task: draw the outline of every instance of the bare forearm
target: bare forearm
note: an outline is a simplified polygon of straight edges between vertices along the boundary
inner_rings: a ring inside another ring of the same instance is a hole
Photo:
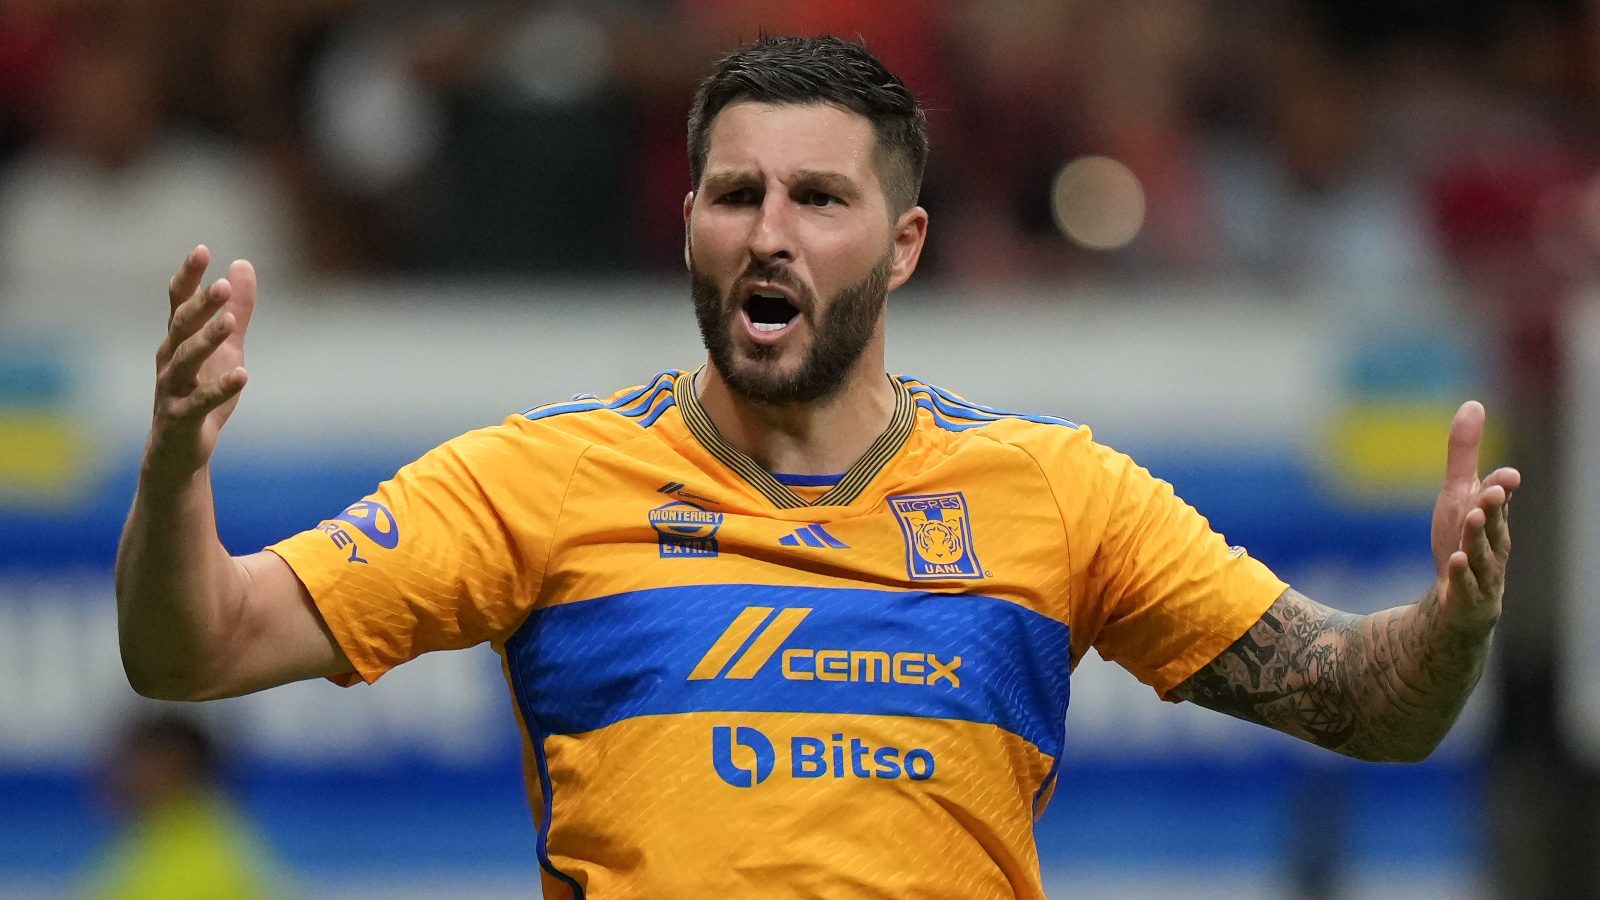
[[[1346,671],[1364,737],[1346,752],[1368,758],[1418,760],[1427,756],[1444,739],[1482,675],[1489,651],[1491,632],[1457,633],[1438,622],[1438,598],[1432,589],[1420,602],[1358,618],[1355,639],[1346,651],[1353,663]]]
[[[218,539],[208,467],[220,433],[248,378],[242,365],[244,334],[256,304],[255,269],[243,259],[230,264],[227,277],[199,289],[211,253],[201,245],[189,253],[170,282],[168,332],[156,352],[156,385],[151,432],[135,500],[120,542],[115,574],[122,659],[131,685],[142,695],[167,699],[207,699],[245,693],[304,678],[347,673],[353,669],[297,576],[281,558],[267,551],[233,559]]]
[[[1247,633],[1173,692],[1182,699],[1278,729],[1348,755],[1369,760],[1419,760],[1429,755],[1450,729],[1483,672],[1493,628],[1501,615],[1505,574],[1511,547],[1508,519],[1510,495],[1522,482],[1519,471],[1503,467],[1478,480],[1478,455],[1486,418],[1482,405],[1471,400],[1460,407],[1451,422],[1444,479],[1431,521],[1431,549],[1438,580],[1419,603],[1359,617],[1332,610],[1287,589]]]
[[[1280,597],[1253,628],[1213,662],[1174,690],[1178,696],[1237,717],[1268,725],[1343,754],[1367,760],[1412,761],[1426,757],[1446,735],[1481,675],[1488,650],[1488,632],[1467,634],[1437,625],[1438,601],[1432,592],[1417,604],[1360,616],[1334,611],[1290,590]]]
[[[247,577],[218,539],[208,474],[203,469],[175,483],[163,483],[145,473],[121,539],[116,567],[119,637],[124,666],[132,686],[141,694],[168,699],[188,699],[205,680],[214,653],[225,644],[245,592]]]

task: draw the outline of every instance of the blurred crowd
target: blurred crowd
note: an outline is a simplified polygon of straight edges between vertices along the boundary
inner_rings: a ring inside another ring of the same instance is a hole
[[[242,249],[275,275],[619,275],[677,271],[681,265],[681,199],[688,185],[682,125],[691,91],[718,53],[762,32],[828,32],[861,39],[907,79],[929,109],[934,152],[923,201],[934,215],[925,268],[959,285],[1092,279],[1261,278],[1288,291],[1325,282],[1384,303],[1443,276],[1514,285],[1531,303],[1546,302],[1541,279],[1588,277],[1600,256],[1600,28],[1583,0],[981,0],[674,0],[282,0],[0,0],[0,283],[43,284],[67,271],[116,278],[168,269],[194,237]],[[1136,177],[1142,227],[1125,247],[1095,249],[1062,232],[1058,178],[1073,159],[1109,156]]]
[[[764,32],[830,33],[862,41],[905,79],[928,108],[933,151],[922,200],[933,218],[918,283],[938,278],[981,302],[987,290],[1030,285],[1255,283],[1288,300],[1406,308],[1445,292],[1491,337],[1517,441],[1511,455],[1530,480],[1519,496],[1519,615],[1503,623],[1501,746],[1545,787],[1504,787],[1508,852],[1538,858],[1544,844],[1569,847],[1555,873],[1583,865],[1588,884],[1600,885],[1600,772],[1573,789],[1553,731],[1551,645],[1557,624],[1559,458],[1562,305],[1600,281],[1600,3],[1584,0],[472,0],[0,0],[0,362],[18,312],[44,308],[65,324],[122,303],[141,317],[194,241],[255,261],[266,282],[350,278],[678,277],[682,269],[681,201],[689,187],[684,131],[690,95],[717,55]],[[1580,896],[1551,889],[1509,864],[1527,896]],[[1523,824],[1548,807],[1548,829]],[[1563,814],[1551,797],[1581,808]]]

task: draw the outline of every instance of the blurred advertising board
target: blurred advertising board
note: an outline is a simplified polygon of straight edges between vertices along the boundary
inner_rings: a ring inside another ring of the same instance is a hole
[[[1313,597],[1356,612],[1412,601],[1430,582],[1426,528],[1450,413],[1476,377],[1459,352],[1392,330],[1375,339],[1309,308],[1239,292],[1094,296],[1035,293],[981,298],[910,290],[891,301],[890,366],[992,406],[1071,417],[1168,480],[1228,536]],[[264,296],[248,340],[249,388],[224,434],[214,469],[221,536],[233,552],[248,552],[335,514],[410,459],[451,436],[537,404],[639,384],[661,369],[694,367],[703,358],[687,300],[677,285],[631,284],[454,290],[428,285],[333,288]],[[75,323],[71,342],[47,333],[0,348],[0,434],[29,451],[0,465],[0,738],[0,846],[0,870],[65,871],[79,856],[39,816],[66,832],[93,833],[82,793],[112,727],[138,703],[120,674],[110,570],[148,425],[153,355],[163,316],[156,308],[147,319]],[[514,721],[495,656],[482,649],[422,658],[367,688],[304,683],[203,708],[237,753],[240,788],[301,867],[348,866],[352,855],[419,865],[471,857],[499,866],[532,864]],[[1090,659],[1076,673],[1059,805],[1159,779],[1288,785],[1284,772],[1329,765],[1281,736],[1184,705],[1165,704],[1118,669]],[[1426,792],[1471,763],[1483,713],[1477,700],[1438,763],[1385,775],[1373,799],[1416,794],[1442,818],[1451,810]],[[426,844],[404,835],[408,797],[444,817],[470,816],[484,841]],[[1128,839],[1177,822],[1166,808],[1125,808]],[[1446,850],[1465,853],[1460,823],[1442,839]],[[1266,819],[1263,823],[1247,840],[1278,840]],[[1419,363],[1394,367],[1394,354]]]

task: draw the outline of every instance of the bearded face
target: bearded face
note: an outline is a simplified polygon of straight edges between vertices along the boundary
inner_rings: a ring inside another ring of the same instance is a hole
[[[783,266],[752,262],[728,290],[722,290],[695,262],[691,248],[691,288],[697,322],[711,361],[733,392],[744,400],[770,405],[810,403],[828,398],[842,386],[874,333],[886,303],[891,257],[888,253],[861,279],[820,302],[812,289]],[[794,331],[790,337],[771,343],[741,340],[752,326],[764,334]]]
[[[685,197],[686,259],[698,324],[713,367],[738,399],[768,405],[808,404],[828,400],[846,384],[865,355],[878,348],[886,296],[908,276],[927,220],[920,207],[891,216],[878,163],[881,149],[871,122],[864,116],[827,103],[783,104],[737,101],[721,109],[709,128],[705,164],[694,191]]]

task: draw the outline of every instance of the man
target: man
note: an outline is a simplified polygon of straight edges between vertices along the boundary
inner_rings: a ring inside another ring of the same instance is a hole
[[[171,714],[139,717],[123,730],[105,763],[103,774],[105,797],[122,823],[111,844],[98,856],[75,895],[100,900],[204,900],[221,896],[246,900],[286,895],[287,887],[254,825],[240,814],[225,794],[218,748],[209,734],[194,722]]]
[[[1092,645],[1170,698],[1191,700],[1365,759],[1421,759],[1442,739],[1478,677],[1498,613],[1509,540],[1504,509],[1517,472],[1475,476],[1484,410],[1470,402],[1456,416],[1432,537],[1439,579],[1418,604],[1358,618],[1305,599],[1215,533],[1165,485],[1067,420],[1001,413],[883,368],[885,299],[914,272],[929,218],[915,203],[927,149],[922,112],[901,83],[861,48],[834,39],[765,38],[726,57],[697,93],[689,121],[692,191],[685,200],[685,257],[709,364],[609,396],[546,406],[443,444],[335,518],[258,554],[232,559],[216,540],[206,465],[245,380],[241,347],[255,301],[254,271],[243,261],[199,291],[208,253],[197,247],[171,281],[171,329],[159,352],[155,425],[117,568],[123,658],[132,683],[147,695],[195,699],[233,695],[313,676],[370,681],[421,652],[491,642],[502,655],[523,730],[548,896],[872,895],[963,898],[1041,895],[1031,823],[1048,798],[1060,759],[1070,668]]]

